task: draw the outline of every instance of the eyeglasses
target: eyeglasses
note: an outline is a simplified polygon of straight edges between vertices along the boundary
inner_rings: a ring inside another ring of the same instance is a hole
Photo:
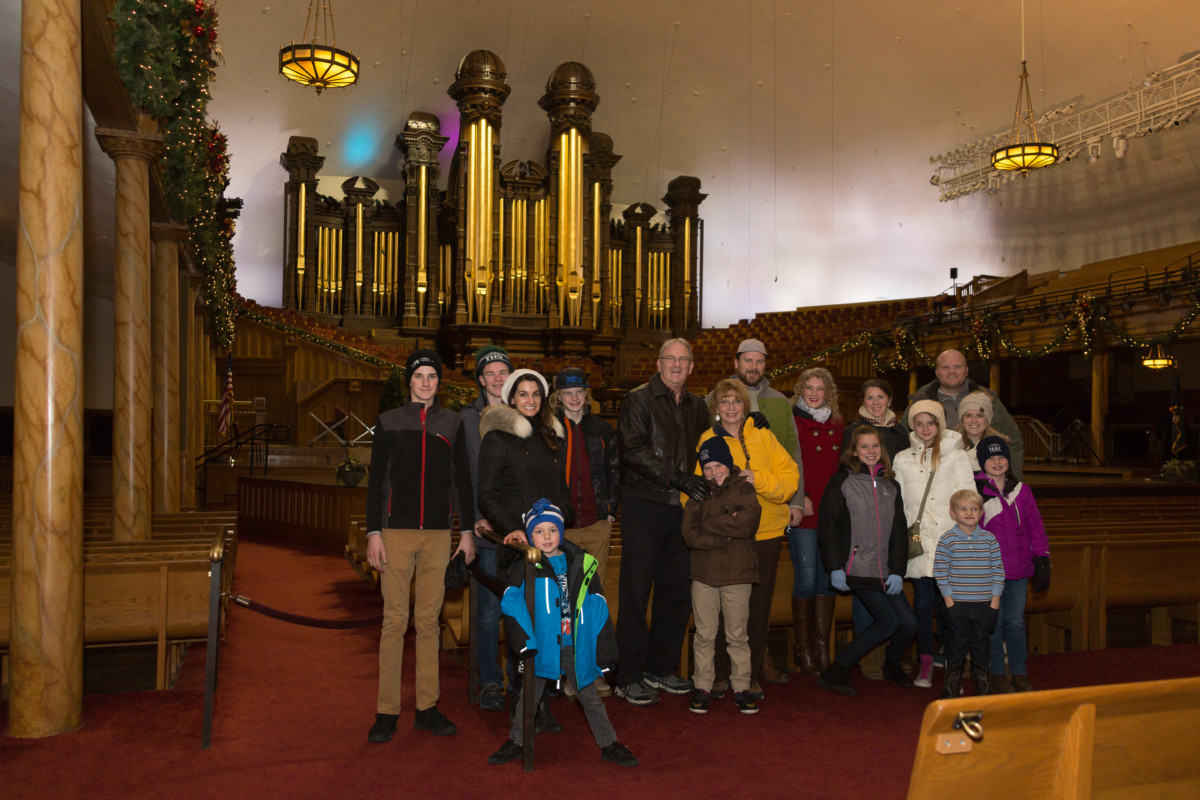
[[[666,355],[664,356],[660,356],[660,360],[668,364],[685,364],[690,363],[693,359],[688,356],[682,356]]]

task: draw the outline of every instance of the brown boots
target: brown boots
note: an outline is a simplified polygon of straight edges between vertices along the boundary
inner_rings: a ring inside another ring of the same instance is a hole
[[[799,672],[805,676],[816,677],[823,671],[818,668],[813,645],[814,617],[814,598],[791,598],[794,623],[795,641],[794,650],[794,656]]]
[[[823,672],[829,668],[831,663],[830,648],[836,599],[836,595],[817,595],[815,599],[815,614],[813,643],[818,668]]]
[[[818,676],[830,667],[829,647],[836,597],[832,595],[818,595],[812,598],[792,598],[792,607],[794,620],[795,640],[794,656],[801,673],[808,676]]]

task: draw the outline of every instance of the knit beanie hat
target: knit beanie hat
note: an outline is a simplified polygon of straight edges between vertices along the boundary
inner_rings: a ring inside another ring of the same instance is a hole
[[[945,410],[943,406],[940,402],[935,400],[924,399],[913,403],[909,410],[907,417],[908,426],[911,430],[915,418],[918,414],[925,413],[932,415],[938,421],[940,429],[945,430],[946,425]]]
[[[493,344],[487,344],[475,352],[476,362],[473,375],[476,383],[480,383],[483,370],[488,364],[499,362],[507,366],[510,372],[512,371],[512,364],[505,349]]]
[[[700,445],[699,456],[699,462],[702,468],[709,463],[716,462],[724,465],[733,472],[734,462],[728,446],[724,439],[724,436],[716,435],[705,441]]]
[[[555,379],[555,389],[560,390],[572,388],[588,388],[588,382],[586,373],[580,367],[566,367],[558,372]]]
[[[510,401],[512,392],[518,381],[528,376],[532,376],[540,385],[542,393],[543,401],[547,400],[549,394],[548,385],[546,379],[539,373],[533,370],[527,369],[518,369],[511,373],[503,385],[501,392],[501,399],[506,405]]]
[[[970,393],[958,403],[959,420],[969,411],[979,411],[983,413],[988,424],[993,424],[994,412],[992,396],[985,392],[977,391]]]
[[[532,545],[533,530],[540,524],[547,522],[553,523],[557,527],[559,534],[559,543],[561,543],[564,520],[561,510],[546,498],[539,498],[524,516],[525,530],[527,538]]]
[[[443,371],[443,361],[436,351],[428,349],[421,349],[413,352],[408,358],[405,365],[405,383],[410,385],[414,372],[419,368],[425,366],[433,367],[440,382]]]
[[[1011,461],[1010,450],[1008,444],[1003,438],[996,436],[987,436],[982,439],[976,447],[976,454],[978,462],[982,468],[988,459],[994,456],[1002,456]]]

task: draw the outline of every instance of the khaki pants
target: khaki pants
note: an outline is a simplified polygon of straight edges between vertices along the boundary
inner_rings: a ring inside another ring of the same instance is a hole
[[[410,585],[415,585],[413,620],[416,632],[415,686],[416,710],[424,710],[436,705],[439,697],[438,656],[440,640],[440,613],[444,597],[444,578],[450,552],[451,534],[449,530],[426,531],[401,529],[383,529],[382,534],[387,560],[386,568],[379,574],[384,603],[384,617],[380,641],[377,713],[398,714],[401,710],[401,694],[404,639],[409,619]]]
[[[580,547],[595,558],[598,561],[596,579],[602,588],[606,564],[609,556],[612,533],[612,524],[606,517],[587,527],[568,529],[565,534],[565,538]]]
[[[716,638],[722,615],[724,616],[725,647],[731,663],[730,681],[734,691],[746,691],[751,683],[750,664],[750,649],[748,641],[747,625],[750,609],[751,584],[738,584],[715,587],[696,581],[691,582],[692,607],[695,630],[693,641],[695,663],[693,677],[696,687],[708,691],[712,689],[715,677],[714,659]]]

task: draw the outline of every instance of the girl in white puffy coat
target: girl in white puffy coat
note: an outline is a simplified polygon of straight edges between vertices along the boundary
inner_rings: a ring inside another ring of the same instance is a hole
[[[910,448],[897,454],[893,464],[896,480],[900,482],[906,518],[911,525],[917,518],[928,482],[929,493],[920,516],[920,532],[924,554],[909,560],[905,577],[914,581],[914,610],[917,620],[917,643],[921,666],[913,685],[924,687],[932,686],[933,652],[933,617],[935,613],[940,617],[943,608],[941,596],[933,576],[934,554],[941,536],[956,524],[949,514],[951,496],[960,489],[974,489],[974,480],[967,453],[963,448],[960,433],[946,429],[944,407],[936,400],[920,400],[911,407],[909,418],[913,430],[910,434]]]

